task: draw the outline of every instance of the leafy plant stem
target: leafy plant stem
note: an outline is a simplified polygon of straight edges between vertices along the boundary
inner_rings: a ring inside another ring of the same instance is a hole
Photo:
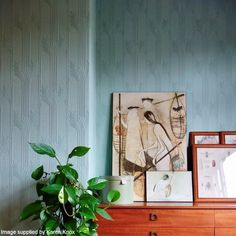
[[[71,214],[68,213],[66,209],[65,204],[63,204],[63,208],[65,213],[66,213],[67,216],[72,217],[75,215],[75,212],[74,212]]]
[[[57,157],[55,155],[55,158],[60,166],[62,166],[62,165]]]

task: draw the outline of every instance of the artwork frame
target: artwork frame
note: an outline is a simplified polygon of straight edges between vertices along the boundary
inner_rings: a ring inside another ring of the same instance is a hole
[[[205,132],[201,131],[198,131],[194,132],[190,132],[190,146],[196,145],[211,144],[217,144],[215,145],[221,144],[220,133],[221,132],[211,131],[207,131]]]
[[[200,145],[195,145],[192,147],[193,159],[193,172],[194,194],[194,201],[199,203],[204,202],[222,203],[229,202],[236,202],[236,190],[234,189],[233,196],[229,197],[223,196],[224,189],[230,189],[225,179],[229,179],[230,175],[236,171],[225,168],[224,164],[227,158],[232,159],[236,165],[236,145],[228,144],[229,145],[221,144],[217,145],[213,144],[202,144]],[[209,191],[210,186],[214,190]],[[231,165],[227,164],[228,168]],[[213,171],[213,167],[215,168]]]
[[[236,131],[223,131],[221,132],[220,133],[221,143],[224,144],[235,144],[236,146]]]
[[[186,94],[182,92],[117,92],[113,94],[112,152],[112,175],[134,175],[134,201],[145,201],[146,187],[145,172],[149,170],[167,170],[182,171],[187,170],[187,140],[186,136],[187,130],[186,99]]]
[[[146,171],[146,179],[147,193],[146,191],[147,198],[147,202],[187,202],[193,202],[193,198],[192,177],[192,171]]]

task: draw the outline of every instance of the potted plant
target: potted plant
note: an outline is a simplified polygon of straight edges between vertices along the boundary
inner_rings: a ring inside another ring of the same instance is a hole
[[[81,146],[75,147],[68,156],[66,164],[62,165],[56,154],[55,150],[51,146],[40,143],[30,143],[31,148],[37,153],[41,155],[46,155],[56,160],[57,164],[57,169],[53,172],[49,173],[45,172],[43,165],[40,166],[33,171],[31,177],[37,181],[36,188],[38,199],[24,207],[20,215],[20,220],[24,220],[30,217],[34,220],[39,219],[41,224],[39,231],[44,235],[79,235],[81,236],[96,235],[98,225],[96,215],[100,215],[106,219],[111,220],[111,216],[107,212],[105,208],[100,208],[99,206],[101,202],[99,192],[101,190],[106,186],[106,180],[96,177],[88,180],[86,189],[79,180],[79,175],[70,162],[71,159],[75,157],[82,157],[89,151],[89,147]],[[118,191],[113,190],[108,193],[107,198],[109,202],[116,201],[120,195]]]

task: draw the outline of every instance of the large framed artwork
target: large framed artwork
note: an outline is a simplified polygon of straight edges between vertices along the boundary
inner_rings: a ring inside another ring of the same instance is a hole
[[[112,175],[134,175],[134,201],[145,201],[145,174],[147,170],[159,170],[168,171],[187,170],[186,141],[186,111],[185,94],[177,92],[171,92],[167,93],[113,93],[113,160]]]
[[[205,144],[206,145],[197,145],[193,146],[193,163],[194,185],[194,197],[196,202],[236,202],[236,187],[235,183],[236,175],[235,169],[236,165],[236,145],[230,144],[209,145]]]

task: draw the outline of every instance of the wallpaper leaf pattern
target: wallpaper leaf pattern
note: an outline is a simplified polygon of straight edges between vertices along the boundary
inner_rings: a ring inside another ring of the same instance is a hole
[[[85,96],[88,92],[89,74],[89,1],[83,0],[19,0],[1,0],[0,5],[0,63],[0,141],[0,202],[0,229],[32,229],[32,224],[26,223],[19,224],[18,215],[24,205],[35,198],[34,182],[30,178],[31,173],[40,163],[44,165],[46,170],[51,171],[55,166],[53,160],[38,157],[30,149],[28,142],[43,142],[52,145],[63,158],[78,144],[84,145],[88,143],[88,116],[89,98]],[[83,181],[87,180],[88,158],[83,158],[74,162]]]

